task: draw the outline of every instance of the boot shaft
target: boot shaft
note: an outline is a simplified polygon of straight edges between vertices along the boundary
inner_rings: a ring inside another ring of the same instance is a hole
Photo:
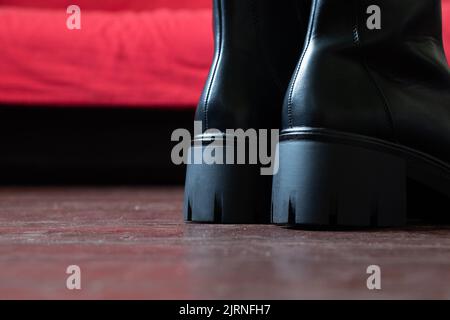
[[[399,70],[399,77],[403,72],[409,76],[426,77],[425,81],[435,80],[447,82],[447,63],[443,46],[442,29],[442,17],[441,0],[350,0],[346,1],[332,0],[314,0],[313,10],[314,14],[312,18],[310,31],[313,42],[325,50],[335,51],[344,56],[363,56],[367,63],[380,71]],[[374,26],[373,21],[379,21],[379,25]],[[433,76],[427,77],[431,71]]]
[[[442,17],[441,0],[350,0],[346,1],[334,0],[313,0],[313,13],[310,31],[313,37],[319,39],[326,38],[335,40],[334,44],[346,45],[359,44],[369,48],[381,46],[391,46],[411,39],[430,38],[442,47]],[[380,21],[379,25],[374,25],[373,21]]]
[[[323,128],[372,137],[406,145],[444,159],[450,159],[450,151],[441,148],[432,141],[443,140],[450,146],[450,72],[443,49],[441,4],[439,0],[314,0],[309,31],[304,50],[285,99],[283,115],[283,129],[303,127]],[[374,5],[380,9],[381,24],[379,29],[369,27]]]
[[[214,0],[214,14],[215,58],[197,110],[196,119],[203,121],[203,129],[214,128],[221,130],[236,128],[268,128],[275,127],[279,122],[281,106],[285,91],[288,85],[306,34],[310,9],[310,0],[286,0],[282,1],[260,0]]]
[[[312,0],[286,0],[282,1],[262,0],[214,0],[214,16],[215,46],[216,54],[224,49],[228,55],[243,56],[248,60],[265,68],[270,67],[272,72],[271,76],[275,76],[279,85],[285,87],[292,73],[292,68],[288,67],[287,61],[293,61],[297,59],[298,53],[302,48],[308,25],[308,21]]]

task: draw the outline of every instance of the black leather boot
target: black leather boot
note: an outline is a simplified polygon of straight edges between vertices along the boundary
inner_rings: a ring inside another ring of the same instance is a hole
[[[268,129],[279,128],[281,110],[283,99],[298,58],[298,52],[304,43],[310,11],[310,0],[285,0],[281,1],[261,0],[214,0],[215,56],[196,114],[196,121],[201,121],[203,134],[197,135],[194,142],[198,145],[191,147],[192,154],[204,151],[213,140],[225,142],[227,138],[224,132],[228,129]],[[197,222],[220,223],[270,223],[271,176],[262,176],[260,171],[261,165],[259,160],[257,164],[236,165],[230,164],[189,164],[187,171],[184,213],[185,220]],[[204,131],[216,128],[220,133],[208,134]]]
[[[280,170],[274,178],[273,195],[273,219],[275,223],[296,225],[381,226],[398,226],[406,224],[408,193],[414,184],[431,190],[442,197],[450,197],[450,73],[443,49],[440,0],[314,0],[310,25],[304,49],[285,99],[279,150]],[[372,17],[381,17],[381,29],[374,28]],[[381,8],[381,15],[373,16],[377,9],[373,4]]]

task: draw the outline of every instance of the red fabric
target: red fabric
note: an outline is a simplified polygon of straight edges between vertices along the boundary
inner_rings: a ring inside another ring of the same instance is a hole
[[[447,60],[448,60],[450,64],[450,0],[444,0],[442,1],[443,5],[443,25],[444,45],[447,56]]]
[[[74,105],[97,106],[192,107],[196,104],[208,72],[213,53],[210,9],[197,9],[210,6],[210,0],[125,0],[105,1],[79,0],[75,1],[90,10],[82,10],[82,30],[71,31],[66,28],[67,13],[59,8],[66,0],[0,0],[0,103],[37,104],[60,106]],[[443,0],[444,40],[450,61],[450,0]],[[188,7],[193,7],[188,10],[173,10]],[[117,11],[122,7],[128,10]],[[157,9],[164,7],[173,9]]]
[[[0,42],[2,46],[0,53],[0,103],[47,104],[51,105],[158,106],[193,106],[199,98],[213,55],[210,10],[173,11],[159,10],[144,12],[106,12],[100,11],[82,12],[82,30],[67,30],[66,25],[66,10],[47,10],[0,8]]]
[[[76,4],[83,10],[111,10],[115,11],[130,10],[136,10],[140,11],[147,10],[152,10],[160,8],[173,9],[201,9],[210,8],[213,0],[75,0],[0,0],[0,6],[9,6],[24,7],[44,9],[62,9],[66,8],[70,5]]]

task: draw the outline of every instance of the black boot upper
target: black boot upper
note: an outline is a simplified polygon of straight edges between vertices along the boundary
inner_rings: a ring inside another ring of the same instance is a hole
[[[310,0],[285,0],[281,1],[261,0],[214,0],[215,56],[208,79],[199,103],[196,115],[196,121],[202,121],[204,130],[212,128],[222,130],[239,128],[244,129],[275,128],[279,127],[281,108],[284,96],[306,35],[310,6]]]
[[[439,0],[313,0],[309,31],[305,43],[305,47],[285,99],[283,111],[283,130],[302,127],[324,128],[373,137],[401,144],[450,162],[450,72],[444,53],[442,39],[441,5]],[[381,30],[371,30],[365,25],[369,15],[367,9],[371,4],[381,7]]]

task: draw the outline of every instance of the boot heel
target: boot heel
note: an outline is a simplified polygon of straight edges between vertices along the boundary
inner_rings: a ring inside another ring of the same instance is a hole
[[[242,223],[249,224],[259,223],[263,224],[270,223],[271,219],[270,212],[270,205],[272,180],[272,176],[262,176],[260,172],[261,165],[233,164],[202,164],[189,164],[187,168],[184,205],[184,219],[188,222],[211,223],[238,224]],[[193,146],[190,153],[203,153],[205,146]],[[225,146],[222,151],[216,150],[225,155]]]
[[[279,170],[273,181],[273,209],[272,218],[274,223],[293,225],[367,227],[378,227],[401,226],[406,224],[406,162],[401,158],[378,150],[345,144],[307,140],[287,140],[279,143]]]

